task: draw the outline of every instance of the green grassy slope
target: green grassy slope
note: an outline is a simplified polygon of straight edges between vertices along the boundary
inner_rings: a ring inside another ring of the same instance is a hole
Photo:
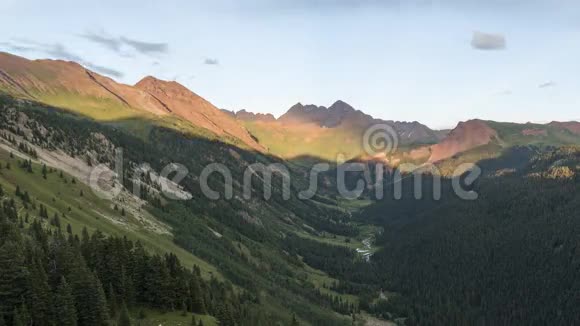
[[[358,133],[350,129],[340,128],[322,128],[303,126],[290,127],[282,126],[273,128],[271,125],[258,122],[246,122],[245,126],[261,143],[269,149],[270,153],[289,159],[294,159],[304,157],[312,157],[333,162],[336,162],[337,154],[342,154],[347,159],[358,156],[363,152],[362,143],[362,131]]]
[[[28,192],[37,209],[40,204],[46,206],[51,218],[56,212],[61,218],[61,222],[65,228],[68,223],[72,226],[73,233],[80,235],[82,229],[86,227],[91,233],[97,229],[109,235],[125,236],[132,240],[140,242],[153,253],[163,254],[169,252],[175,253],[186,266],[198,265],[206,277],[212,275],[219,276],[219,272],[211,265],[174,244],[171,234],[156,233],[146,228],[128,212],[122,217],[121,212],[122,206],[115,210],[111,202],[96,196],[90,188],[78,181],[73,181],[73,177],[62,171],[50,168],[45,180],[42,175],[42,166],[38,163],[32,163],[32,174],[19,166],[25,159],[20,157],[21,153],[11,155],[6,149],[0,149],[0,160],[2,167],[0,171],[0,183],[7,192],[14,193],[17,185],[22,192]],[[20,208],[20,214],[36,215],[35,209],[31,206]],[[10,169],[5,167],[10,164]]]

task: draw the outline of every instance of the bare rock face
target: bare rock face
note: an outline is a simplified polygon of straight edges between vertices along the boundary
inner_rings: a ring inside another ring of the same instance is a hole
[[[522,135],[527,136],[547,136],[547,130],[543,129],[525,129],[523,130],[522,131]]]
[[[453,156],[457,154],[480,146],[489,144],[493,140],[498,138],[497,132],[486,123],[480,120],[471,120],[464,122],[460,122],[457,127],[450,132],[445,139],[444,139],[438,144],[431,146],[431,155],[429,159],[430,162],[436,162]]]

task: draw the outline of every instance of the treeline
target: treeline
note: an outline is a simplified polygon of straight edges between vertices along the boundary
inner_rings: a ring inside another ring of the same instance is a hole
[[[0,325],[108,325],[112,324],[130,325],[132,320],[127,318],[129,308],[140,310],[144,308],[154,308],[164,311],[180,311],[184,313],[210,314],[217,317],[221,325],[241,325],[249,313],[243,303],[251,304],[253,299],[243,292],[235,291],[231,286],[217,280],[203,281],[199,268],[188,269],[182,265],[174,254],[151,255],[139,244],[125,238],[107,237],[98,231],[91,235],[84,229],[80,238],[68,232],[62,232],[57,228],[47,228],[37,219],[28,224],[24,223],[17,213],[14,201],[5,200],[0,213]],[[139,318],[145,317],[143,310]]]

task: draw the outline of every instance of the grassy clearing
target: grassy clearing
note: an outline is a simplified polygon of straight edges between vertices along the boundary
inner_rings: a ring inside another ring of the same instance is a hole
[[[53,106],[62,108],[73,112],[78,113],[99,121],[111,121],[120,120],[138,117],[142,115],[142,113],[128,106],[119,104],[119,103],[112,100],[67,92],[62,92],[62,93],[46,95],[40,95],[39,98],[42,102]]]
[[[182,312],[169,312],[165,313],[160,311],[148,309],[144,311],[145,315],[145,318],[137,321],[138,325],[145,326],[187,326],[191,325],[192,318],[192,314],[190,313],[183,314]],[[214,317],[207,315],[202,315],[194,314],[196,323],[197,323],[201,320],[204,326],[215,326],[219,325],[217,321]],[[131,314],[134,316],[138,316],[140,312],[136,311]]]
[[[360,199],[352,200],[344,199],[340,199],[338,203],[337,204],[339,207],[348,211],[353,212],[360,210],[372,204],[373,202],[372,200],[368,199]]]
[[[341,294],[330,289],[331,285],[338,282],[338,280],[331,277],[324,272],[313,268],[305,264],[305,271],[307,274],[307,280],[313,284],[322,293],[328,295],[339,297],[344,301],[348,301],[349,303],[358,304],[358,297],[351,295],[345,294]]]
[[[319,236],[304,232],[297,232],[296,234],[301,237],[312,240],[331,245],[338,246],[346,247],[354,250],[363,246],[362,242],[355,238],[337,235],[332,234],[324,232]]]
[[[274,127],[269,124],[265,124],[261,122],[248,122],[244,125],[254,136],[274,154],[289,159],[306,159],[314,157],[332,162],[336,162],[339,151],[336,149],[340,149],[340,154],[344,155],[345,159],[349,159],[358,156],[362,151],[361,134],[354,133],[350,130],[339,128],[322,128],[310,126],[289,126],[278,125]]]

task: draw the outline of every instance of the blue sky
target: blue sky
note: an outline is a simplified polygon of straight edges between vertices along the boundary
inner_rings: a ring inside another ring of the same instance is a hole
[[[360,0],[304,0],[122,1],[58,1],[0,0],[0,49],[30,58],[59,58],[79,61],[87,67],[109,75],[124,83],[133,84],[147,75],[180,82],[221,108],[281,114],[296,102],[330,106],[338,98],[376,117],[395,120],[420,121],[434,128],[453,127],[458,121],[473,118],[523,122],[580,119],[580,3],[569,0],[406,0]]]

